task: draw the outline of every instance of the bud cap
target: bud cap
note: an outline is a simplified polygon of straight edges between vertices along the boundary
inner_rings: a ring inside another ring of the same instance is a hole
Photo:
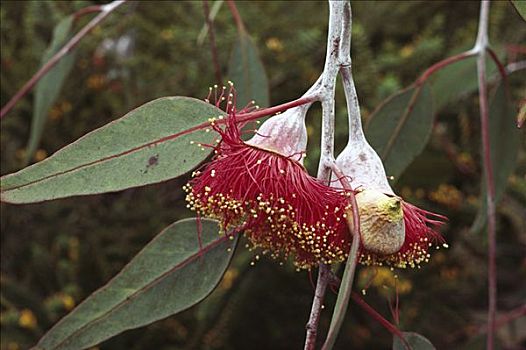
[[[256,134],[249,140],[246,143],[250,145],[274,152],[293,159],[302,163],[307,144],[307,131],[305,121],[306,108],[302,106],[290,109],[281,114],[272,117],[265,121],[259,128]]]

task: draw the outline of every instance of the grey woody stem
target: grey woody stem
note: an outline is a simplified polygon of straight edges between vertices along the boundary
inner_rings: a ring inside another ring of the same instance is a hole
[[[318,275],[314,297],[310,315],[309,320],[306,326],[307,333],[306,338],[304,349],[307,350],[315,350],[318,328],[318,326],[326,290],[327,286],[330,281],[330,275],[331,271],[329,266],[325,264],[320,264],[319,268]]]
[[[321,82],[319,86],[313,90],[311,95],[321,102],[322,106],[321,154],[318,169],[318,179],[328,183],[331,173],[331,166],[334,160],[334,140],[335,106],[334,96],[337,75],[342,65],[342,50],[349,53],[350,45],[350,5],[348,1],[329,1],[329,24],[326,57],[323,73],[320,78]],[[328,275],[330,271],[329,266],[320,263],[316,288],[306,332],[305,350],[315,350],[318,325],[326,289],[329,280]]]
[[[349,127],[349,140],[352,140],[356,142],[365,142],[365,137],[362,125],[360,112],[358,99],[355,86],[352,75],[351,64],[343,66],[340,71],[344,88],[346,99],[348,111]]]
[[[322,350],[329,350],[333,348],[347,312],[351,295],[356,267],[358,261],[359,249],[361,239],[359,210],[353,190],[349,182],[343,173],[337,166],[335,162],[331,162],[330,166],[333,172],[340,181],[344,189],[349,191],[352,208],[352,223],[349,222],[349,230],[352,235],[352,242],[338,294],[327,337],[323,346]],[[362,127],[358,99],[351,71],[352,63],[350,54],[351,42],[352,14],[351,7],[348,2],[344,9],[343,19],[342,38],[339,55],[341,64],[340,69],[347,105],[349,120],[349,140],[354,140],[354,142],[366,142]]]
[[[344,14],[347,1],[329,1],[329,24],[326,59],[324,69],[322,75],[322,83],[319,94],[322,105],[321,155],[318,170],[318,178],[324,181],[328,181],[330,177],[330,170],[329,165],[334,158],[334,132],[335,104],[334,99],[336,79],[341,64],[339,60],[340,45],[342,41],[342,26]]]

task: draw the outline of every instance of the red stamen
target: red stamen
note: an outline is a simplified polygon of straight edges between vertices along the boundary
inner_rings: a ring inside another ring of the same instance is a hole
[[[255,246],[260,247],[276,258],[281,252],[286,256],[293,256],[297,267],[308,268],[321,262],[330,263],[345,260],[350,246],[350,239],[343,215],[349,205],[347,196],[345,192],[327,186],[309,175],[301,164],[289,157],[244,143],[240,137],[240,127],[236,122],[235,112],[227,117],[224,130],[213,123],[212,128],[221,135],[222,141],[216,148],[216,155],[211,162],[202,168],[185,188],[190,207],[203,215],[220,220],[223,231],[242,224],[246,225],[245,234]]]

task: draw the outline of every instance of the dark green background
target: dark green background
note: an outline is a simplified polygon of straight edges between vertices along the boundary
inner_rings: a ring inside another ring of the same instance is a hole
[[[1,204],[1,349],[23,349],[31,345],[65,313],[69,297],[78,303],[119,271],[154,235],[176,220],[192,215],[185,207],[182,185],[188,180],[183,178],[159,184],[116,193],[19,206]],[[398,181],[396,189],[406,200],[451,217],[444,234],[451,248],[434,254],[431,263],[419,270],[398,271],[401,281],[412,286],[410,292],[400,294],[400,328],[425,334],[439,349],[481,349],[484,338],[475,336],[486,317],[486,234],[469,230],[478,210],[481,174],[477,95],[469,94],[440,109],[430,144]],[[215,80],[207,39],[201,47],[195,42],[204,22],[201,2],[150,1],[126,3],[80,43],[76,63],[48,119],[38,156],[49,155],[89,131],[156,97],[182,95],[203,98]],[[308,272],[295,272],[290,263],[283,266],[265,258],[250,266],[254,253],[247,252],[243,241],[225,281],[208,300],[177,316],[119,336],[100,345],[100,349],[301,349],[313,291]],[[476,34],[479,3],[471,1],[397,2],[359,2],[353,2],[353,67],[363,115],[365,120],[382,100],[413,82],[427,66],[473,45]],[[271,104],[278,104],[298,97],[316,80],[323,66],[328,12],[326,2],[238,2],[238,8],[259,50],[269,78]],[[93,2],[2,1],[1,6],[1,101],[2,107],[39,66],[40,59],[51,38],[53,27],[61,18]],[[517,167],[498,209],[498,260],[499,308],[503,313],[524,303],[526,264],[524,253],[526,242],[526,154],[522,137]],[[1,175],[22,169],[32,111],[31,93],[1,123]],[[501,1],[490,5],[490,41],[506,62],[526,59],[526,55],[511,52],[505,48],[526,42],[526,26],[509,2]],[[337,343],[337,349],[389,349],[392,336],[353,303]],[[226,4],[219,13],[214,27],[224,79],[237,33]],[[310,136],[307,166],[314,175],[318,155],[320,111],[318,106],[309,113]],[[503,348],[516,349],[526,338],[523,319],[501,329],[498,339]],[[385,295],[394,295],[379,282],[369,288],[365,300],[392,322]],[[127,36],[133,39],[133,49],[125,56],[102,51],[102,41]],[[337,91],[337,151],[346,143],[346,114],[342,90]],[[335,296],[330,291],[321,322],[321,338],[327,329]],[[515,98],[524,93],[524,74],[510,81]],[[30,311],[37,323],[21,326],[20,317]],[[358,271],[358,289],[367,282],[367,270]],[[452,88],[461,82],[451,77]]]

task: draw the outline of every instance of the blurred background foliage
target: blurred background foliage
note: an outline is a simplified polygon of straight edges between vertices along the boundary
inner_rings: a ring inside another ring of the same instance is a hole
[[[150,239],[173,221],[192,215],[185,207],[182,186],[188,179],[181,179],[116,193],[19,206],[1,204],[1,349],[26,349],[73,307],[117,273]],[[400,329],[421,332],[440,349],[478,349],[483,347],[486,306],[486,232],[470,230],[480,204],[480,135],[476,90],[438,110],[435,126],[429,145],[395,184],[396,190],[407,200],[451,218],[444,234],[451,248],[435,252],[430,263],[419,270],[392,271],[385,268],[359,268],[357,285],[367,290],[364,299],[393,323],[387,302],[399,295]],[[202,2],[143,1],[127,3],[80,43],[76,64],[48,118],[43,138],[33,161],[39,161],[89,131],[156,97],[180,95],[204,98],[210,85],[215,83],[208,41],[199,46],[196,41],[204,23]],[[219,288],[202,303],[178,315],[137,330],[127,332],[98,346],[104,349],[301,349],[313,293],[314,273],[296,272],[291,264],[257,258],[241,245]],[[364,120],[387,97],[413,82],[425,68],[450,55],[474,45],[480,4],[472,1],[443,1],[353,2],[353,67]],[[269,78],[271,105],[289,101],[301,95],[320,74],[324,62],[328,11],[326,2],[253,2],[238,2],[239,11],[260,52]],[[1,106],[37,70],[55,25],[61,18],[96,1],[3,1],[0,8],[1,30]],[[510,312],[526,302],[526,161],[525,140],[522,136],[515,174],[508,179],[508,188],[498,207],[498,252],[499,318],[506,319]],[[494,1],[490,11],[490,41],[506,63],[525,59],[526,26],[509,2]],[[23,167],[32,111],[32,99],[26,96],[1,124],[1,174],[7,174]],[[353,303],[337,343],[337,349],[389,349],[393,337]],[[224,78],[237,30],[225,5],[216,16],[215,31]],[[500,349],[520,349],[526,340],[524,316],[501,327],[497,336]],[[319,153],[320,110],[318,105],[309,112],[309,150],[306,166],[314,174]],[[337,151],[346,144],[347,120],[342,90],[337,90]],[[335,295],[329,292],[321,322],[320,335],[327,331]],[[526,75],[511,78],[511,94],[524,99]],[[83,16],[76,28],[89,20]],[[458,83],[452,75],[451,87]]]

